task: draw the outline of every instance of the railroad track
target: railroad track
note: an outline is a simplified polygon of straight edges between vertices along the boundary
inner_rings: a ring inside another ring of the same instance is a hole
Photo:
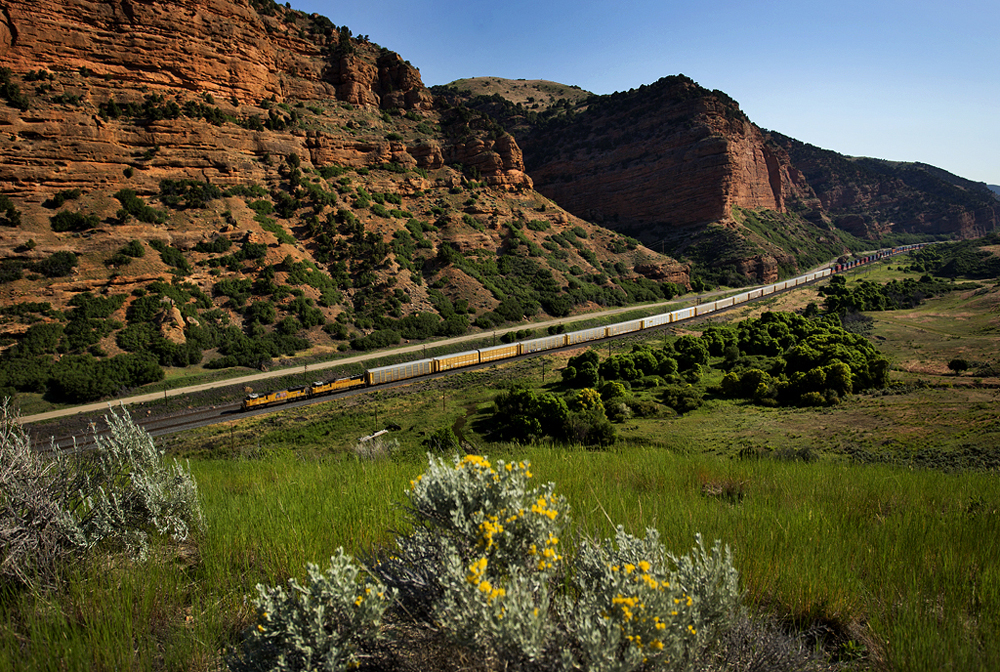
[[[677,323],[710,315],[828,277],[834,272],[842,272],[891,255],[880,254],[836,269],[822,268],[790,280],[747,291],[733,297],[695,305],[657,316],[555,336],[551,336],[518,343],[516,354],[507,354],[488,361],[483,356],[467,362],[463,356],[475,354],[470,352],[367,370],[365,387],[356,387],[319,396],[308,395],[293,401],[280,401],[273,405],[264,405],[244,411],[235,403],[190,410],[152,418],[132,417],[152,435],[159,436],[283,409],[289,409],[358,394],[364,394],[373,389],[383,389],[441,377],[456,372],[485,368],[499,363],[534,357],[566,349],[608,342],[641,334],[657,333]],[[36,447],[53,445],[57,450],[86,450],[94,444],[94,430],[78,434],[53,437],[50,444],[48,437],[34,436]],[[399,369],[426,362],[433,363],[430,369],[397,377],[391,375],[374,380],[372,373],[383,369],[393,374]],[[97,424],[96,435],[100,436],[108,430]],[[439,370],[435,363],[442,359],[448,366]],[[510,346],[495,346],[484,350],[490,351]],[[183,390],[177,390],[173,396],[183,394]]]

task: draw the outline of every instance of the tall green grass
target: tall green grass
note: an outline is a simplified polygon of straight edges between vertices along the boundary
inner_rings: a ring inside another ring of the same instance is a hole
[[[871,655],[897,670],[1000,670],[1000,483],[993,474],[956,474],[825,463],[781,462],[771,459],[740,461],[636,449],[616,454],[529,450],[537,474],[556,481],[575,507],[581,531],[605,536],[618,521],[636,533],[649,525],[659,529],[668,548],[684,552],[697,532],[732,545],[750,602],[773,611],[800,625],[824,623],[845,643],[866,647]]]
[[[557,448],[496,446],[489,456],[531,459],[536,479],[553,481],[571,503],[576,535],[608,536],[619,523],[635,534],[655,526],[670,551],[689,551],[696,532],[732,545],[749,604],[778,614],[791,625],[826,625],[835,651],[867,654],[861,666],[902,670],[1000,670],[1000,484],[994,474],[956,474],[831,463],[782,462],[772,459],[743,460],[646,448],[601,452]],[[112,557],[72,571],[64,591],[47,596],[15,595],[4,598],[0,651],[0,668],[46,670],[215,669],[225,646],[234,644],[249,618],[247,601],[257,583],[284,583],[290,576],[303,577],[306,562],[324,563],[339,545],[356,555],[388,540],[405,523],[399,504],[409,481],[424,470],[425,462],[415,460],[364,462],[351,458],[306,459],[280,449],[255,460],[197,460],[190,463],[200,487],[208,530],[188,545],[162,543],[145,563],[130,564]]]

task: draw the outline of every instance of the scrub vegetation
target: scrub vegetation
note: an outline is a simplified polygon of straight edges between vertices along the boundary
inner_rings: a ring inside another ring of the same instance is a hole
[[[530,669],[563,665],[552,650],[584,657],[583,625],[567,619],[568,602],[605,599],[618,626],[632,623],[638,594],[587,593],[587,572],[622,572],[623,589],[645,574],[658,583],[681,566],[618,557],[628,547],[665,558],[693,547],[690,559],[725,557],[738,575],[738,607],[725,618],[712,618],[706,641],[686,640],[664,669],[750,667],[767,657],[774,669],[991,670],[1000,665],[1000,580],[994,539],[1000,510],[995,323],[1000,291],[993,280],[949,283],[914,307],[865,312],[867,339],[838,325],[823,299],[921,280],[926,271],[896,260],[822,291],[807,287],[764,306],[741,306],[727,322],[702,323],[674,333],[525,360],[196,431],[160,440],[169,453],[189,458],[206,526],[182,541],[154,534],[146,560],[126,561],[123,555],[69,567],[56,588],[36,593],[8,589],[4,597],[3,656],[10,664],[48,669],[241,667],[249,654],[294,632],[277,624],[309,612],[320,598],[342,610],[315,628],[355,614],[355,600],[381,607],[343,633],[368,634],[336,644],[340,662],[400,669]],[[887,363],[885,385],[859,386],[817,406],[802,403],[802,394],[755,399],[725,393],[727,375],[756,368],[778,386],[796,381],[792,344],[771,354],[753,354],[753,345],[791,337],[827,341],[849,369],[857,352]],[[535,405],[563,408],[568,418],[602,407],[616,439],[586,447],[568,436],[536,431],[561,413],[526,413]],[[609,643],[615,631],[617,669],[643,668],[635,653],[670,643],[620,626],[591,641]],[[525,409],[524,435],[497,436],[499,407]],[[358,438],[387,425],[399,427],[382,451],[360,451]],[[540,528],[519,528],[522,508]],[[610,574],[592,585],[617,586]],[[469,514],[453,518],[451,505]]]

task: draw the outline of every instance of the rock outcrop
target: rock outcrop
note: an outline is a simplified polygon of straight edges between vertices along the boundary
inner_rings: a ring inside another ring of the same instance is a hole
[[[785,151],[767,141],[763,132],[750,122],[726,94],[706,91],[686,77],[669,77],[635,91],[594,99],[585,111],[542,131],[520,138],[536,188],[574,213],[611,224],[615,228],[650,242],[668,235],[670,229],[729,220],[731,207],[764,208],[784,213],[790,200],[809,194],[799,173],[792,167]]]
[[[965,238],[979,237],[1000,228],[1000,202],[986,184],[972,182],[925,164],[883,161],[875,159],[849,157],[815,147],[778,134],[773,134],[774,143],[786,150],[817,196],[819,209],[827,213],[837,226],[858,236],[874,239],[893,231],[926,235],[947,234]]]
[[[15,71],[46,69],[88,71],[119,86],[182,89],[198,94],[205,92],[252,104],[272,96],[281,100],[334,98],[360,105],[430,109],[431,99],[416,70],[394,53],[379,53],[364,43],[353,45],[350,53],[343,53],[340,32],[323,30],[323,24],[312,23],[297,32],[290,31],[283,8],[276,6],[277,16],[262,15],[246,0],[179,0],[157,1],[107,0],[7,0],[0,30],[0,58]]]
[[[0,180],[15,194],[34,202],[53,189],[81,188],[87,190],[116,182],[129,166],[153,183],[166,174],[224,184],[262,179],[261,157],[309,156],[316,165],[331,163],[358,167],[393,162],[408,167],[439,168],[447,161],[462,161],[477,167],[488,185],[515,188],[532,188],[514,139],[459,141],[454,145],[440,137],[406,141],[377,136],[378,124],[362,122],[355,132],[319,127],[299,133],[271,132],[296,118],[303,101],[333,101],[363,109],[403,110],[434,123],[433,98],[416,69],[394,53],[339,31],[321,16],[308,17],[275,5],[271,15],[260,13],[246,0],[95,1],[91,0],[8,0],[0,24],[0,60],[16,74],[39,73],[38,90],[58,96],[63,105],[32,105],[27,112],[0,105],[0,128],[12,142],[0,143]],[[155,111],[120,124],[102,113],[111,102],[123,110],[128,104]],[[181,106],[182,114],[162,114],[170,103]]]
[[[801,259],[815,261],[819,245],[825,254],[835,255],[847,250],[829,230],[839,228],[858,237],[876,240],[892,232],[976,236],[996,229],[998,222],[998,200],[987,188],[927,166],[842,157],[757,128],[727,94],[702,88],[685,76],[673,76],[628,92],[557,102],[539,114],[529,110],[513,95],[518,83],[486,78],[476,81],[476,96],[461,82],[434,91],[491,116],[516,136],[537,189],[573,213],[625,233],[679,257],[696,250],[691,258],[700,264],[724,264],[740,274],[767,281],[777,278],[779,267],[794,268]],[[780,229],[768,233],[744,228],[733,209],[778,213]],[[731,232],[720,237],[718,226]]]
[[[321,17],[287,9],[270,0],[4,0],[0,5],[0,248],[0,305],[45,302],[64,317],[78,295],[168,295],[177,303],[142,316],[168,344],[157,355],[180,366],[205,343],[186,341],[196,323],[213,335],[224,325],[242,326],[260,340],[278,328],[324,347],[338,347],[415,312],[450,313],[452,332],[527,316],[540,309],[562,314],[596,308],[595,297],[615,291],[616,278],[636,279],[632,267],[639,257],[659,265],[662,277],[688,288],[688,267],[565,212],[532,189],[519,143],[494,125],[469,124],[423,86],[419,71],[398,55]],[[517,269],[552,278],[544,305],[526,289],[522,313],[491,314],[512,291],[477,269],[481,258],[490,275],[501,271],[487,260],[531,256]],[[99,357],[142,346],[140,337],[100,332],[92,348]],[[0,316],[0,334],[21,334],[30,317]],[[248,304],[270,300],[276,312],[247,317]],[[129,322],[130,298],[108,324]],[[331,334],[317,328],[336,319],[341,326]],[[247,279],[253,279],[253,302],[246,294]]]

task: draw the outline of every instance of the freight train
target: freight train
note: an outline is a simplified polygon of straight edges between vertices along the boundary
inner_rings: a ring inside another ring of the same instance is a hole
[[[369,369],[362,374],[264,394],[250,394],[241,402],[244,411],[322,396],[361,387],[369,387],[502,360],[661,327],[702,316],[814,281],[898,254],[921,248],[923,243],[880,250],[873,254],[836,264],[824,269],[718,300],[644,318],[528,340]]]

